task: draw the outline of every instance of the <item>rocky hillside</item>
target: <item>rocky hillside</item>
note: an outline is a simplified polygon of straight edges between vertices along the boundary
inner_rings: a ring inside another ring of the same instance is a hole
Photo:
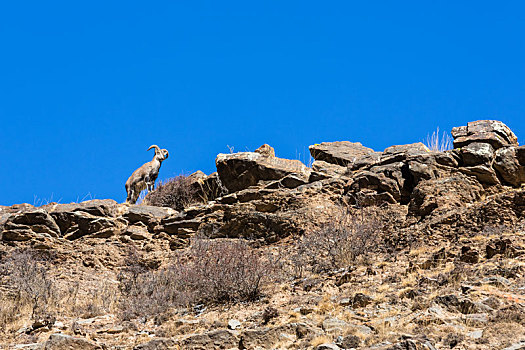
[[[440,349],[525,349],[525,188],[525,146],[519,146],[515,133],[499,121],[477,121],[452,129],[454,150],[431,151],[421,143],[392,146],[379,153],[352,141],[326,142],[309,146],[314,162],[310,168],[299,161],[277,158],[272,147],[263,144],[257,151],[217,155],[217,172],[207,176],[200,171],[188,177],[187,184],[197,200],[182,210],[158,206],[119,204],[110,199],[67,204],[52,203],[39,207],[23,204],[0,208],[0,341],[6,348],[29,349]]]

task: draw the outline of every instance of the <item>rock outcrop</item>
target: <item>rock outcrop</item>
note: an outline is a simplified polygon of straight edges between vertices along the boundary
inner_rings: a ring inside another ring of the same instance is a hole
[[[357,159],[369,154],[376,153],[372,149],[365,147],[360,142],[354,143],[347,141],[342,141],[338,142],[326,142],[309,146],[309,150],[312,157],[317,161],[322,161],[343,166],[347,166],[352,163]]]
[[[311,170],[298,160],[291,160],[279,158],[272,156],[272,152],[241,152],[232,154],[219,154],[216,159],[217,172],[221,182],[230,192],[240,191],[259,184],[275,182],[287,178],[295,178],[297,183],[307,183]]]
[[[431,151],[421,143],[392,146],[379,153],[358,143],[344,142],[326,142],[310,146],[310,152],[316,160],[310,169],[299,161],[278,158],[270,145],[264,145],[255,151],[218,155],[216,160],[217,172],[210,175],[197,172],[188,177],[190,184],[204,202],[179,212],[172,209],[147,206],[130,206],[119,204],[111,200],[96,200],[75,204],[52,204],[36,208],[26,205],[1,208],[2,241],[20,241],[39,242],[56,239],[76,240],[82,238],[115,238],[148,241],[157,238],[167,240],[173,249],[184,247],[192,235],[199,233],[215,238],[226,237],[250,238],[262,243],[275,242],[285,237],[303,232],[330,217],[330,210],[341,203],[348,203],[357,207],[396,205],[408,215],[402,224],[409,229],[413,223],[412,219],[434,221],[440,216],[462,211],[491,194],[505,192],[505,186],[520,187],[525,181],[525,146],[519,146],[515,135],[506,125],[497,121],[478,121],[453,129],[455,149],[442,152]]]

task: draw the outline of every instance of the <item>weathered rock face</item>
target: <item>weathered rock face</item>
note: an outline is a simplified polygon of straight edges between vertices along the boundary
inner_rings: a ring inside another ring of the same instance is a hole
[[[498,149],[495,154],[495,160],[493,166],[505,183],[518,187],[520,184],[525,183],[525,149],[524,145],[519,147],[507,147]]]
[[[38,209],[33,211],[25,212],[9,217],[4,224],[4,229],[2,239],[6,241],[24,241],[39,237],[57,237],[61,234],[59,228],[51,216],[45,211],[41,209]]]
[[[310,169],[299,161],[276,158],[274,149],[267,145],[261,146],[257,151],[218,155],[216,162],[218,171],[208,176],[201,172],[190,175],[191,184],[202,197],[202,202],[179,212],[172,209],[141,205],[130,206],[119,204],[111,200],[96,200],[75,204],[51,204],[38,208],[28,205],[0,207],[0,227],[2,231],[2,240],[8,242],[27,241],[33,244],[49,240],[106,239],[110,238],[145,243],[159,239],[167,242],[172,249],[186,246],[190,238],[198,233],[214,238],[247,238],[265,244],[275,242],[283,238],[304,232],[330,217],[334,208],[341,203],[348,203],[358,207],[391,205],[398,216],[396,224],[409,227],[415,220],[424,225],[441,226],[440,222],[464,221],[462,211],[481,202],[485,196],[510,190],[500,184],[520,187],[525,181],[525,146],[518,146],[515,135],[501,122],[479,121],[454,129],[454,136],[462,148],[444,152],[432,152],[421,143],[388,147],[384,152],[375,152],[359,144],[347,142],[323,143],[309,148],[317,159]],[[509,208],[521,208],[519,197],[513,197]],[[520,215],[516,210],[509,211],[507,221],[514,220]],[[485,213],[485,219],[493,218],[492,213]]]
[[[479,121],[469,122],[466,126],[456,127],[452,129],[452,135],[454,139],[454,148],[460,148],[466,146],[472,143],[489,143],[494,149],[498,149],[502,147],[514,146],[518,146],[517,138],[513,132],[503,123],[499,121],[489,120],[481,120]]]
[[[462,174],[463,173],[456,173],[450,177],[433,179],[421,182],[413,191],[409,205],[409,213],[415,216],[426,216],[436,209],[445,210],[462,207],[466,204],[473,203],[479,200],[484,192],[482,185],[475,179]]]
[[[461,148],[461,153],[464,166],[471,166],[485,164],[491,165],[494,158],[494,150],[490,143],[473,142]]]
[[[52,334],[49,338],[44,345],[44,349],[62,350],[76,349],[83,350],[99,350],[105,348],[83,338],[75,337],[69,335],[61,334]]]
[[[384,200],[388,203],[398,202],[405,204],[409,202],[412,191],[418,182],[424,179],[432,179],[437,177],[439,168],[447,167],[438,163],[436,155],[431,154],[426,146],[420,143],[388,147],[381,155],[372,157],[366,156],[351,165],[349,170],[353,170],[352,177],[345,189],[352,201],[375,204]],[[453,163],[453,157],[449,157],[448,163]],[[447,157],[440,156],[440,162]]]
[[[347,166],[363,156],[375,153],[372,149],[365,147],[359,142],[354,143],[347,141],[341,141],[337,142],[326,142],[309,146],[310,153],[313,158],[318,161],[321,161],[342,166]]]
[[[216,159],[216,164],[219,177],[222,184],[231,192],[239,191],[258,184],[261,181],[280,180],[288,175],[292,175],[307,182],[310,174],[311,170],[298,160],[291,160],[273,157],[254,152],[243,152],[231,154],[219,154]]]
[[[224,194],[225,190],[218,176],[217,171],[209,175],[204,174],[202,171],[196,171],[188,176],[186,179],[191,187],[196,201],[205,203],[214,199]]]
[[[462,159],[460,171],[467,175],[476,177],[482,183],[488,185],[496,185],[501,183],[517,187],[525,181],[523,164],[519,161],[522,147],[518,147],[517,137],[514,134],[506,125],[498,121],[483,120],[481,121],[471,122],[466,126],[453,128],[452,133],[454,140],[454,146],[459,149]]]

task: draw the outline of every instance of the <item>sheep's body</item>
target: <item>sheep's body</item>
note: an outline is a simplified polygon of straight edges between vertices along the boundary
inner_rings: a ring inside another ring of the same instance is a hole
[[[133,172],[126,182],[125,186],[127,194],[127,202],[131,204],[135,204],[141,192],[147,188],[149,192],[153,190],[155,186],[155,182],[158,176],[162,162],[169,156],[167,149],[160,149],[157,145],[152,145],[147,149],[155,148],[155,155],[152,160],[144,164]]]

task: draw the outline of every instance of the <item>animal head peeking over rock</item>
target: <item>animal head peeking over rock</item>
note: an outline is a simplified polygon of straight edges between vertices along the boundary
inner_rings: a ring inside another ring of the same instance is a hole
[[[147,150],[155,149],[155,154],[152,160],[144,164],[133,172],[126,182],[125,186],[127,194],[127,198],[126,203],[135,204],[141,192],[147,188],[149,192],[153,190],[155,186],[155,182],[157,178],[162,162],[168,158],[169,154],[167,149],[161,149],[156,145],[151,145]]]

